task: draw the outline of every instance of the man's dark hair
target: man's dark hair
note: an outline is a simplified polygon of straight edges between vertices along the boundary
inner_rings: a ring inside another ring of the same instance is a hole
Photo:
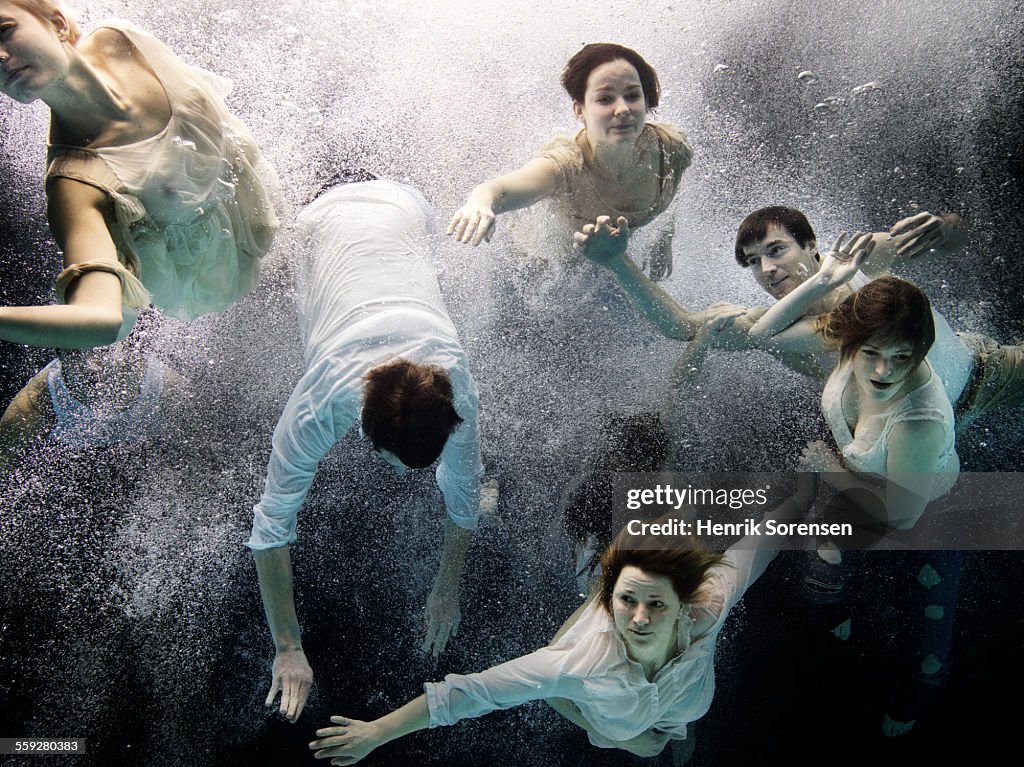
[[[374,368],[364,376],[361,426],[377,451],[386,450],[392,453],[408,468],[423,468],[429,466],[440,456],[449,436],[463,421],[454,408],[451,380],[447,372],[437,366],[422,365],[402,358]]]
[[[743,220],[738,229],[735,246],[735,257],[740,266],[746,267],[747,265],[743,251],[746,247],[764,239],[772,226],[784,228],[802,249],[811,241],[816,241],[816,236],[809,222],[803,213],[795,209],[783,206],[769,206],[754,211]]]

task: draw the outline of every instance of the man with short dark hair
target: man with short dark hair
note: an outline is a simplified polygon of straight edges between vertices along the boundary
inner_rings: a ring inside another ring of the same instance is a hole
[[[927,357],[944,385],[955,411],[958,433],[990,410],[1024,405],[1024,347],[1003,345],[983,335],[954,332],[941,314],[935,311],[936,339]],[[751,213],[738,228],[735,252],[737,263],[751,269],[752,275],[765,292],[779,300],[818,271],[817,236],[801,211],[781,206],[770,206]],[[576,244],[586,257],[609,270],[636,306],[670,339],[691,340],[701,325],[735,309],[732,305],[714,304],[704,313],[686,309],[647,278],[626,255],[629,235],[628,224],[621,218],[614,227],[606,216],[575,235]],[[852,282],[828,293],[810,308],[807,316],[822,315],[871,280],[885,275],[912,259],[948,254],[962,248],[966,241],[964,220],[952,212],[939,217],[925,211],[897,222],[889,231],[873,234],[875,247]],[[731,323],[719,324],[710,345],[723,350],[762,349],[797,371],[823,380],[834,365],[833,354],[819,337],[777,335],[768,339],[751,338],[749,330],[767,309],[755,306]]]
[[[277,651],[268,706],[281,691],[280,711],[292,722],[301,714],[312,682],[312,673],[302,647],[294,603],[289,545],[296,540],[296,518],[320,461],[357,421],[380,455],[399,472],[428,466],[440,457],[436,475],[448,514],[440,566],[427,605],[428,630],[424,647],[440,654],[459,624],[458,583],[478,512],[482,471],[477,422],[478,393],[456,331],[444,307],[429,251],[434,214],[417,190],[391,181],[372,180],[338,185],[328,189],[303,209],[297,221],[303,247],[296,264],[296,296],[306,367],[276,426],[264,493],[256,506],[249,546],[254,552],[264,606]]]

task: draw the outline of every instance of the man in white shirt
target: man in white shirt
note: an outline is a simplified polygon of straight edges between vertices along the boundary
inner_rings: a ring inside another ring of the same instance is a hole
[[[456,331],[443,304],[430,255],[434,224],[432,211],[417,190],[391,181],[375,180],[334,186],[304,208],[296,224],[304,242],[296,264],[296,299],[305,355],[305,373],[295,388],[275,429],[264,492],[254,511],[252,534],[247,544],[254,552],[263,602],[276,650],[268,706],[281,691],[280,711],[293,723],[300,715],[312,683],[312,673],[302,647],[294,600],[289,545],[296,540],[296,518],[320,461],[357,421],[379,454],[401,474],[408,468],[424,468],[440,458],[436,474],[448,515],[440,566],[427,605],[428,630],[424,647],[440,654],[459,624],[458,583],[473,530],[476,526],[482,473],[477,422],[478,394]]]

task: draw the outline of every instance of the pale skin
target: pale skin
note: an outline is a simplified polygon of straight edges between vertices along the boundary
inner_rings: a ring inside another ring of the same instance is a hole
[[[690,341],[703,321],[712,321],[719,315],[712,313],[707,315],[685,308],[632,265],[626,256],[630,233],[627,220],[600,217],[574,235],[574,245],[588,259],[610,271],[635,306],[667,337],[675,340]],[[900,220],[887,231],[871,235],[874,246],[869,258],[862,261],[861,268],[870,278],[877,278],[913,259],[951,254],[961,248],[967,239],[963,220],[955,214],[934,215],[925,212]],[[732,351],[755,348],[767,351],[798,372],[822,379],[828,375],[816,358],[829,350],[815,334],[773,336],[769,342],[750,335],[752,326],[768,309],[764,307],[751,307],[731,324],[719,327],[714,335],[714,348]],[[818,271],[817,244],[813,239],[801,246],[784,228],[772,227],[764,239],[744,249],[752,276],[770,294],[778,298],[771,284],[787,271],[792,275],[789,285],[779,287],[791,289]],[[831,294],[823,293],[820,301],[807,307],[808,316],[815,316],[827,311],[848,295],[848,289],[840,286]]]
[[[906,529],[913,526],[927,507],[942,448],[942,428],[937,422],[911,421],[898,424],[891,432],[888,443],[886,477],[869,477],[852,472],[828,446],[819,441],[809,443],[800,458],[800,470],[824,472],[826,481],[841,491],[868,490],[869,494],[853,493],[848,496],[869,515],[893,528]],[[911,367],[912,345],[909,341],[891,342],[870,338],[853,355],[854,374],[843,395],[843,407],[853,434],[859,421],[885,412],[903,399],[908,392],[924,384],[932,373],[925,360]],[[750,330],[751,337],[770,340],[783,334],[798,339],[817,335],[814,319],[806,315],[808,308],[851,279],[871,253],[875,243],[870,235],[857,233],[847,242],[842,234],[831,252],[825,255],[818,272],[798,286],[767,311]]]
[[[690,609],[678,597],[669,578],[627,564],[622,569],[613,588],[611,609],[614,625],[625,645],[628,656],[641,665],[647,678],[652,680],[661,669],[676,656],[677,622],[682,611]],[[349,765],[358,762],[380,746],[404,736],[429,727],[430,721],[426,695],[420,695],[398,709],[376,720],[368,722],[341,716],[331,716],[331,726],[316,730],[317,739],[308,744],[317,759],[330,759],[332,765]],[[797,491],[765,518],[781,522],[799,519],[807,512],[814,495],[814,476],[806,474],[799,477]],[[668,734],[653,728],[630,740],[616,742],[617,747],[642,757],[659,755],[671,738]],[[546,701],[559,713],[584,730],[597,732],[573,701],[555,698]],[[577,620],[591,602],[587,602],[575,611],[559,630],[552,642],[557,641]],[[753,539],[744,539],[739,545],[749,547],[757,545]]]
[[[704,311],[691,310],[681,306],[647,276],[626,254],[630,232],[626,217],[618,217],[614,223],[608,215],[596,218],[595,224],[584,226],[583,230],[574,234],[574,248],[581,250],[588,259],[610,271],[638,308],[666,337],[682,340],[691,340],[696,332],[707,322],[714,322],[725,313],[734,317],[743,315],[746,308],[723,302],[716,303]]]
[[[280,693],[279,713],[291,722],[297,721],[305,706],[313,681],[313,672],[302,647],[301,634],[295,607],[290,547],[285,546],[253,551],[264,609],[274,642],[275,656],[272,673],[272,683],[265,704],[270,707]],[[449,520],[445,521],[445,532],[439,568],[428,598],[426,613],[427,624],[423,650],[436,656],[443,652],[450,638],[457,634],[461,616],[459,608],[459,584],[473,532],[459,527]]]
[[[653,169],[659,167],[659,147],[642,134],[647,107],[639,76],[632,64],[620,59],[594,67],[589,76],[583,102],[573,101],[574,113],[585,129],[582,136],[585,148],[592,156],[597,169],[594,179],[600,199],[620,210],[636,210],[655,203],[660,192],[660,179]],[[555,188],[557,168],[550,159],[535,158],[517,170],[484,182],[473,189],[465,205],[453,215],[446,232],[460,242],[476,246],[491,240],[495,230],[497,216],[509,211],[530,206],[552,194]],[[653,270],[658,278],[671,274],[671,244],[673,231],[670,226],[663,231],[652,255]]]
[[[50,142],[89,148],[124,145],[158,134],[171,118],[170,105],[158,80],[127,39],[114,30],[101,29],[75,45],[69,41],[70,29],[66,18],[59,12],[44,20],[11,3],[0,0],[0,79],[5,94],[25,104],[41,99],[51,110]],[[67,291],[67,305],[0,307],[0,339],[35,346],[71,348],[87,348],[111,343],[116,339],[123,322],[120,281],[114,274],[96,271],[83,274]],[[57,177],[46,184],[47,214],[52,233],[63,254],[65,267],[90,260],[117,264],[117,254],[110,228],[113,217],[112,203],[106,193],[79,181]]]

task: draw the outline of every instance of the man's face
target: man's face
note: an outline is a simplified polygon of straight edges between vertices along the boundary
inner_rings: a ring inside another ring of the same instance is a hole
[[[763,239],[742,248],[746,265],[751,268],[754,278],[765,291],[777,299],[781,299],[818,270],[818,263],[815,258],[816,244],[813,240],[807,242],[802,248],[784,227],[771,226]]]

